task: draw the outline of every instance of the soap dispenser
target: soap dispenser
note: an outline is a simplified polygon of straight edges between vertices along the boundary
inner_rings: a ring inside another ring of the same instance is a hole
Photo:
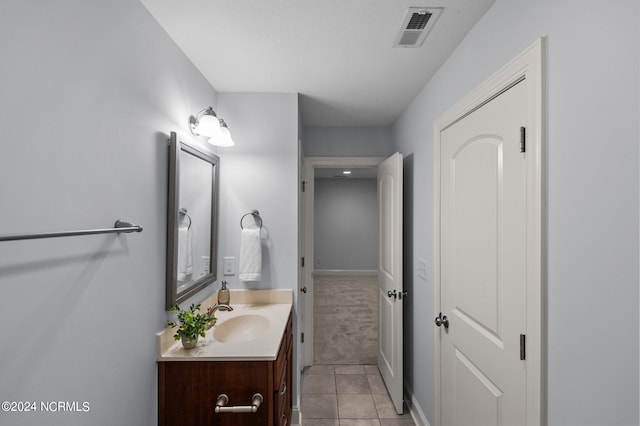
[[[227,282],[223,280],[221,284],[221,288],[218,292],[218,304],[220,305],[224,304],[225,305],[229,305],[230,301],[230,292],[228,288],[227,287]]]

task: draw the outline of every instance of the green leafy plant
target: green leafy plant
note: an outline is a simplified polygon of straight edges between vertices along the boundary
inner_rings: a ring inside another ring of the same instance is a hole
[[[185,340],[190,344],[194,344],[199,336],[205,337],[206,324],[217,319],[212,315],[197,313],[200,309],[200,305],[191,304],[189,310],[181,310],[177,304],[169,309],[169,312],[176,313],[177,311],[177,317],[178,323],[171,321],[167,321],[167,326],[172,328],[179,327],[174,335],[174,340],[179,340],[184,336]]]

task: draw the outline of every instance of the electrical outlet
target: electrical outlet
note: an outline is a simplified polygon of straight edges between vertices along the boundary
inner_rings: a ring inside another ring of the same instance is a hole
[[[425,260],[418,258],[417,261],[417,271],[416,271],[418,276],[426,281],[427,281],[427,264]]]
[[[205,275],[209,273],[210,271],[210,257],[208,256],[202,256],[201,260],[202,264],[202,268],[203,272],[202,275]]]
[[[223,274],[226,276],[235,275],[235,257],[224,257],[223,262]]]

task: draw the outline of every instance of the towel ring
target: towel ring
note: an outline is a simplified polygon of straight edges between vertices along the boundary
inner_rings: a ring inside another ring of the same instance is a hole
[[[187,217],[189,220],[188,229],[190,229],[192,222],[192,220],[188,213],[186,208],[180,208],[178,212],[183,215]]]
[[[259,224],[259,229],[262,229],[262,220],[259,214],[258,210],[253,210],[252,212],[244,214],[241,218],[240,223],[241,229],[244,229],[243,224],[243,220],[246,216],[250,215],[253,216],[254,220],[258,222]]]

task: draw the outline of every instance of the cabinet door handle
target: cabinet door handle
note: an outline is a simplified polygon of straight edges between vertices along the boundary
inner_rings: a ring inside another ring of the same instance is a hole
[[[286,384],[285,385],[281,392],[280,391],[280,395],[284,395],[286,393],[287,389]]]
[[[227,407],[229,400],[228,395],[224,394],[219,395],[216,401],[215,413],[255,413],[258,409],[263,401],[263,396],[259,393],[255,393],[252,398],[251,405],[249,406],[235,406]]]

